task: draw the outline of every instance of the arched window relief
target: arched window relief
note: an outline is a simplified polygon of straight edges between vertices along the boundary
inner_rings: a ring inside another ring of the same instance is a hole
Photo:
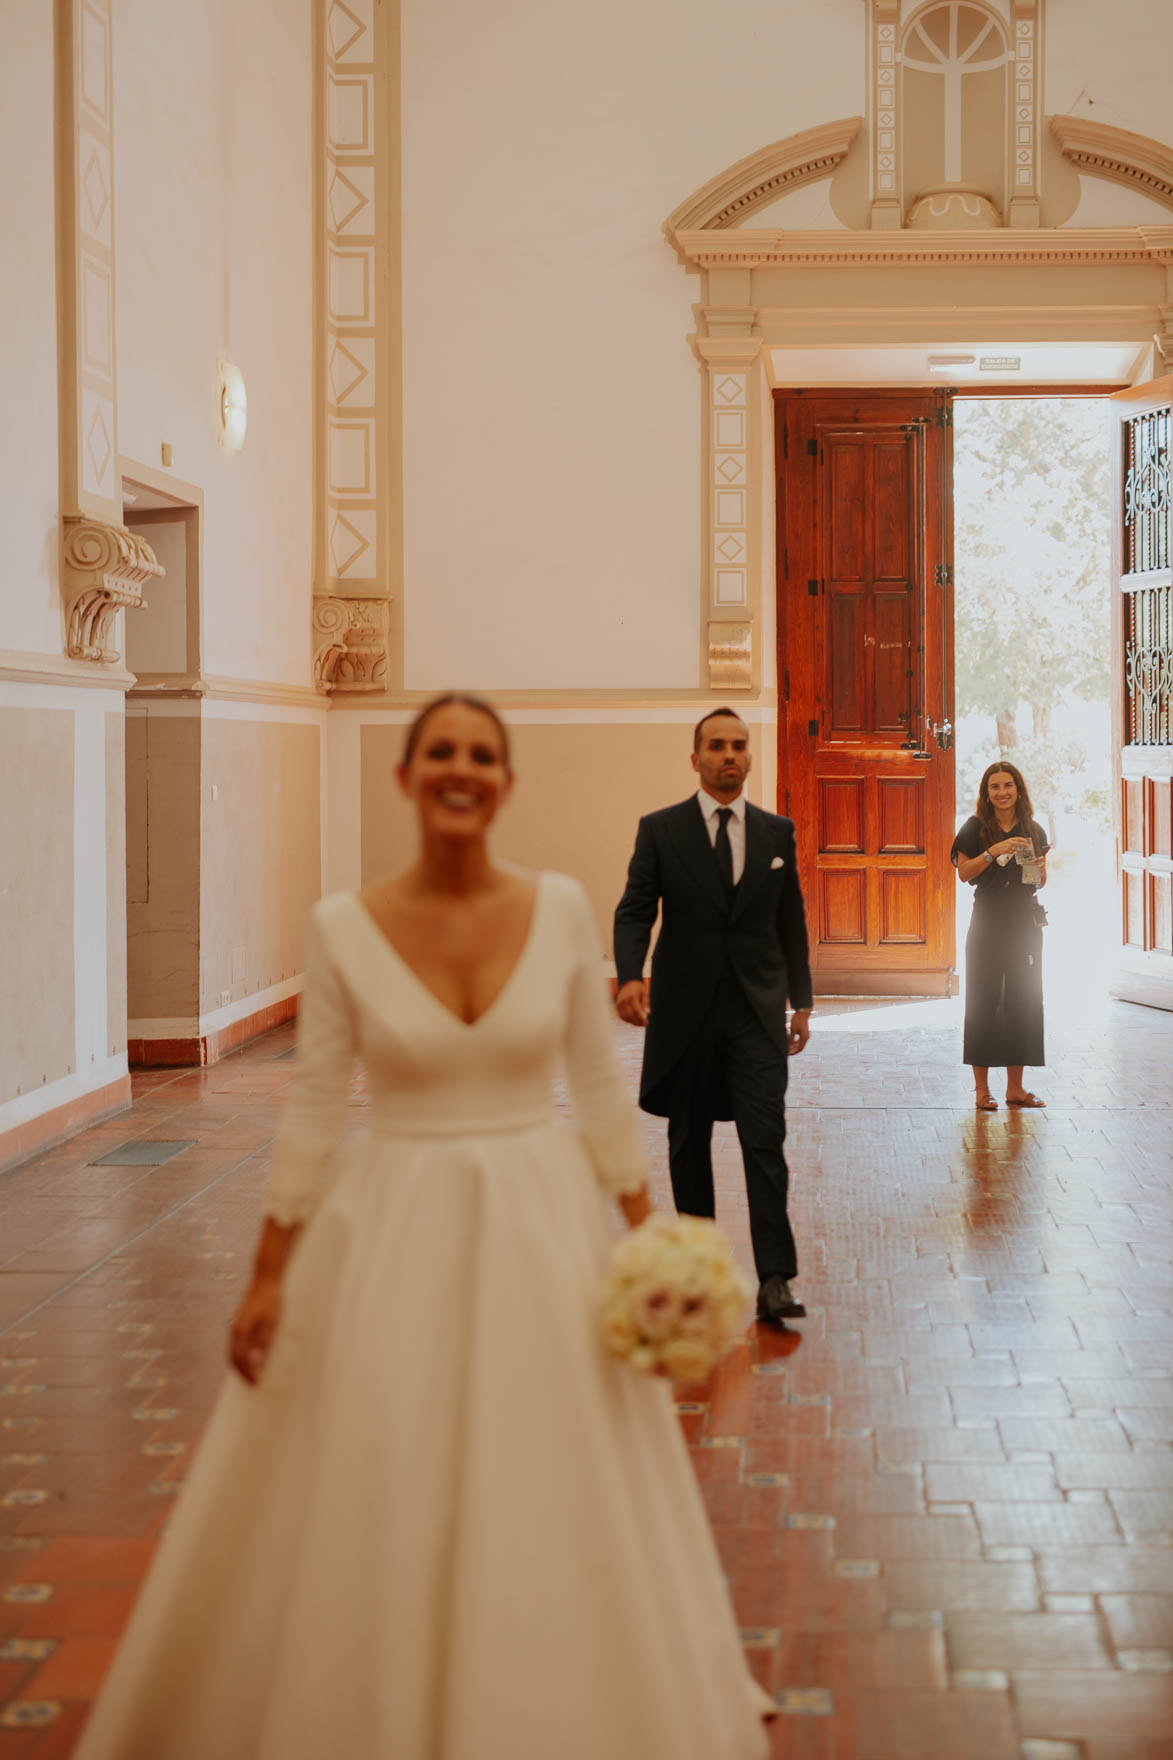
[[[902,35],[901,82],[903,196],[909,223],[957,225],[1002,223],[1008,203],[1007,157],[1009,138],[1009,47],[1003,22],[979,0],[935,0],[911,17]]]

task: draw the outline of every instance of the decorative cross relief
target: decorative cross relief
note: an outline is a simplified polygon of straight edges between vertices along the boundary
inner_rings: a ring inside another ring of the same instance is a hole
[[[313,611],[313,670],[315,687],[324,694],[384,691],[387,687],[390,600],[386,599],[360,599],[315,596]]]
[[[67,652],[70,657],[115,665],[121,656],[113,643],[115,614],[121,609],[142,608],[144,583],[165,573],[148,542],[134,531],[81,515],[67,515],[64,520],[63,583],[67,614]]]
[[[903,57],[905,68],[944,77],[944,155],[945,181],[950,184],[961,183],[962,177],[963,84],[968,76],[1001,68],[1007,60],[995,21],[991,18],[963,50],[959,46],[959,16],[963,6],[957,0],[948,6],[948,31],[947,48],[940,48],[925,31],[925,19],[918,19],[911,26]],[[997,49],[997,53],[978,60],[978,52],[985,47]],[[929,59],[915,59],[912,51],[919,48]]]

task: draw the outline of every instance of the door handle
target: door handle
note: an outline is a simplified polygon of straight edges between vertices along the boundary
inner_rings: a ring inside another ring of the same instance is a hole
[[[934,735],[938,748],[942,750],[948,750],[952,748],[954,741],[954,732],[951,721],[947,718],[940,724],[931,721],[928,726],[930,732]]]

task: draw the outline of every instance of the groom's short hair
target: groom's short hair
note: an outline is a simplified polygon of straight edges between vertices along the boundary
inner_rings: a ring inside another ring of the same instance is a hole
[[[694,753],[699,751],[702,743],[704,726],[712,719],[722,717],[733,718],[746,725],[738,712],[727,706],[721,706],[706,713],[696,725],[694,729],[694,738],[693,749]]]

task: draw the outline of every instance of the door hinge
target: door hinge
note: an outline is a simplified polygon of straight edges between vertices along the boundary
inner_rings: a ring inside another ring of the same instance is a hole
[[[819,731],[819,721],[816,719],[810,719],[808,722],[808,733],[810,737],[818,737]]]
[[[790,698],[790,678],[789,669],[784,669],[784,699],[788,702]]]
[[[818,456],[819,444],[817,438],[810,438],[807,443],[807,453],[811,456]]]
[[[935,415],[935,425],[941,429],[950,429],[953,425],[953,416],[951,403],[943,397],[939,403]]]
[[[818,596],[820,584],[818,579],[808,579],[808,596]]]
[[[790,791],[788,787],[785,794],[786,808],[786,815],[790,816]]]
[[[789,450],[788,424],[784,423],[782,431],[782,452],[784,460],[789,457]]]
[[[934,584],[938,587],[952,586],[954,581],[954,570],[952,564],[937,564],[934,573]]]

